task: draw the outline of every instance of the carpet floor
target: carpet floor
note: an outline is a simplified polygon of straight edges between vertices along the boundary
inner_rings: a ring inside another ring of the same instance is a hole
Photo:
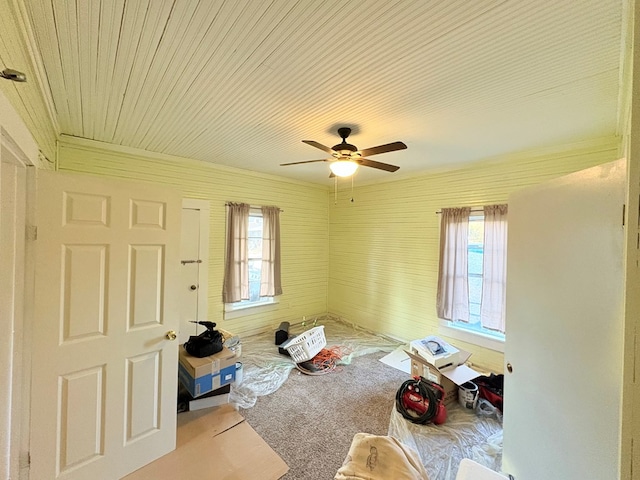
[[[250,424],[291,468],[282,480],[331,480],[344,461],[354,435],[359,432],[381,435],[387,435],[396,392],[402,383],[409,378],[408,374],[384,364],[378,360],[388,352],[382,351],[353,358],[350,364],[340,366],[334,371],[321,375],[307,375],[293,369],[281,387],[271,394],[258,397],[254,407],[247,409],[240,408],[240,412]]]

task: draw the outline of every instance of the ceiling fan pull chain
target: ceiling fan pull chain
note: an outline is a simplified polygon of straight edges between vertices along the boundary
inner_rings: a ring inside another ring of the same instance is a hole
[[[337,187],[338,177],[336,176],[333,178],[335,179],[334,186],[334,205],[337,205]]]
[[[352,176],[351,179],[351,203],[354,203],[353,193],[354,185],[354,176]]]

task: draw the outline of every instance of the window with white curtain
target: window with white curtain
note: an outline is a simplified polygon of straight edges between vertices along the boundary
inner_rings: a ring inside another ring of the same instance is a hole
[[[227,219],[227,258],[225,268],[225,282],[223,296],[225,303],[225,319],[241,316],[249,308],[271,305],[277,303],[276,296],[282,293],[280,282],[280,254],[279,209],[275,207],[249,207],[247,211],[238,213],[240,204],[228,204]]]
[[[479,211],[469,209],[462,213],[456,209],[444,209],[441,224],[441,238],[440,269],[438,287],[438,314],[442,332],[452,337],[498,350],[503,350],[506,283],[506,221],[507,205],[490,205]]]
[[[264,299],[260,297],[260,291],[262,267],[263,227],[263,219],[261,211],[255,208],[252,208],[249,215],[247,236],[248,258],[248,276],[249,298],[242,300],[235,305],[240,306],[246,306],[264,302],[270,303],[274,297],[265,297]]]

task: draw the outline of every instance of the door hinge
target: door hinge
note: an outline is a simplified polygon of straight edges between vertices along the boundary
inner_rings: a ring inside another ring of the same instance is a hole
[[[21,469],[25,469],[30,467],[31,462],[31,458],[30,453],[28,450],[27,452],[23,452],[20,456],[19,468]]]
[[[626,204],[623,204],[622,213],[622,225],[624,228],[625,224],[626,208]]]
[[[27,224],[26,229],[25,237],[27,241],[33,241],[37,240],[38,228],[37,226],[32,225],[28,225]]]
[[[630,478],[634,478],[633,475],[633,459],[635,458],[634,455],[634,439],[632,435],[630,447],[631,449],[630,464],[630,468],[629,475],[630,473]]]
[[[198,259],[199,260],[181,260],[181,264],[183,265],[197,263],[199,264],[202,263],[202,260]]]
[[[634,326],[633,339],[633,364],[632,373],[633,382],[635,385],[636,381],[636,367],[637,345],[637,327]]]

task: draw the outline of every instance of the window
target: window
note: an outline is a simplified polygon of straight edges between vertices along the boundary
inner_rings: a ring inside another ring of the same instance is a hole
[[[468,255],[467,269],[468,273],[469,305],[469,321],[466,322],[454,319],[449,325],[451,327],[461,329],[471,333],[485,335],[498,340],[504,341],[505,337],[503,333],[483,327],[480,316],[481,310],[483,283],[484,232],[484,214],[472,214],[469,218],[468,241],[467,251]]]
[[[252,207],[246,204],[227,203],[227,234],[225,268],[225,276],[223,288],[223,300],[225,304],[225,318],[231,318],[243,315],[242,310],[277,303],[275,296],[282,294],[280,275],[280,245],[279,208],[270,206]],[[252,309],[251,314],[257,313]]]
[[[486,207],[479,213],[472,214],[469,207],[442,209],[440,257],[437,306],[438,316],[441,320],[441,332],[449,336],[497,350],[503,351],[506,284],[506,247],[507,205],[492,205]]]
[[[261,275],[262,268],[263,236],[263,218],[261,210],[252,208],[249,214],[247,239],[248,253],[248,269],[249,299],[243,300],[232,305],[237,308],[273,303],[273,297],[260,297]]]

